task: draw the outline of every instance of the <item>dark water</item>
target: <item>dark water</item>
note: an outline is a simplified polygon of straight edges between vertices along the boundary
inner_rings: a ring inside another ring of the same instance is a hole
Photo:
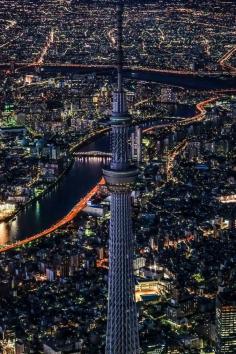
[[[177,117],[187,118],[188,117],[194,116],[195,112],[196,114],[196,110],[195,106],[193,106],[185,104],[168,104],[168,111],[170,116]]]
[[[98,182],[101,177],[102,171],[102,166],[107,160],[100,158],[82,158],[76,160],[73,166],[66,176],[61,181],[57,186],[41,199],[31,204],[20,213],[17,215],[15,220],[7,224],[2,222],[0,225],[0,244],[1,244],[18,239],[23,239],[40,231],[52,225],[59,219],[67,214],[78,201],[80,199]],[[109,141],[109,135],[101,137],[96,141],[89,144],[81,150],[91,151],[95,150],[104,151],[108,151]]]
[[[201,90],[222,89],[224,90],[229,89],[235,89],[236,85],[236,78],[232,77],[226,77],[222,78],[218,77],[212,77],[208,76],[204,77],[179,74],[161,73],[156,73],[142,72],[138,70],[134,71],[127,70],[125,73],[125,77],[136,80],[141,80],[155,82],[163,84],[173,85],[185,88]]]
[[[226,76],[225,74],[220,77],[215,77],[210,75],[203,77],[197,74],[195,75],[189,75],[173,73],[155,72],[151,70],[146,72],[139,70],[124,69],[123,72],[125,78],[136,80],[140,80],[161,83],[159,84],[164,84],[173,85],[185,88],[201,90],[222,89],[235,89],[236,85],[236,77]],[[116,79],[116,70],[109,68],[79,68],[68,65],[67,67],[49,66],[44,65],[41,75],[46,77],[55,75],[55,76],[59,73],[67,75],[71,75],[84,73],[88,74],[93,73],[104,76],[112,76]],[[26,73],[30,71],[29,68],[25,68]],[[31,68],[32,72],[35,69]]]

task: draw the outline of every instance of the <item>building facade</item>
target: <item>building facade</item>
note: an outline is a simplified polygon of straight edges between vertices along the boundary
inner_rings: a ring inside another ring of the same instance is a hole
[[[232,354],[236,353],[236,291],[227,291],[221,292],[217,295],[216,304],[216,349],[217,347],[216,354],[224,354],[228,353]]]

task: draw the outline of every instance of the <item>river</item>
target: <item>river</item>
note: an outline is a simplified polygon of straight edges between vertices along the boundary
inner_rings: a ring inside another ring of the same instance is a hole
[[[230,89],[235,89],[236,85],[236,77],[224,74],[220,77],[215,77],[211,75],[201,76],[197,73],[194,75],[188,75],[179,73],[157,72],[153,71],[150,67],[150,71],[144,71],[137,69],[124,69],[123,74],[125,78],[140,81],[140,80],[153,82],[170,85],[177,86],[189,89],[204,90],[219,89],[223,90]],[[49,77],[56,76],[59,74],[66,75],[95,74],[103,76],[111,76],[116,78],[116,70],[111,68],[105,68],[97,67],[85,68],[73,67],[73,65],[68,64],[68,66],[62,67],[56,65],[54,66],[52,65],[48,66],[46,65],[42,66],[42,71],[40,75],[43,77]],[[30,72],[34,73],[35,67],[30,68],[26,67],[26,68],[22,70],[28,73]]]

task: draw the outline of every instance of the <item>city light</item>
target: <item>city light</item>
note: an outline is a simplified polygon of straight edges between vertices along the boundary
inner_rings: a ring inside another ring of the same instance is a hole
[[[55,353],[120,354],[236,353],[236,191],[235,143],[236,121],[236,1],[130,0],[42,0],[38,1],[0,0],[0,308],[0,354]]]

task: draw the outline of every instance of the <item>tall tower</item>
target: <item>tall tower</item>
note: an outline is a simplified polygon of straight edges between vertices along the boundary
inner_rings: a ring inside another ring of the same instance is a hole
[[[113,109],[112,116],[110,121],[112,130],[112,159],[109,167],[103,171],[108,187],[111,193],[111,213],[110,226],[109,249],[109,269],[108,292],[108,311],[106,345],[106,354],[140,354],[139,345],[137,313],[135,299],[135,284],[133,270],[133,253],[134,253],[131,216],[131,187],[137,175],[137,169],[130,164],[128,148],[128,140],[130,117],[127,110],[126,101],[126,96],[123,90],[123,81],[122,74],[123,62],[122,39],[122,22],[124,6],[122,0],[117,7],[118,29],[118,63],[117,67],[118,75],[118,89],[113,95]]]

